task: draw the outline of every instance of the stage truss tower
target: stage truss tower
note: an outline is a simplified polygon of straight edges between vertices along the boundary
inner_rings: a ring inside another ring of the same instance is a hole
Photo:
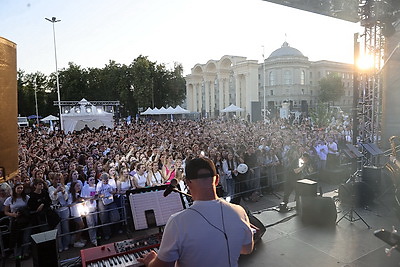
[[[383,8],[381,8],[380,1],[360,0],[359,10],[360,12],[360,20],[361,24],[364,28],[364,32],[361,36],[360,44],[362,46],[360,50],[364,57],[369,57],[371,61],[371,66],[366,70],[359,71],[359,96],[358,107],[359,135],[362,143],[374,143],[379,145],[381,138],[382,93],[381,91],[382,85],[381,76],[381,72],[383,65],[383,61],[385,42],[385,38],[383,34],[383,28],[385,25],[385,19],[387,16]]]

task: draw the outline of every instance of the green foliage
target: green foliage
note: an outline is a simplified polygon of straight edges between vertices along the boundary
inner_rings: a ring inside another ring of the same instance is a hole
[[[344,95],[344,86],[341,78],[338,74],[332,73],[327,76],[322,78],[319,82],[320,88],[319,100],[324,103],[337,101],[341,98],[340,97]]]
[[[111,59],[103,68],[85,68],[70,62],[67,67],[59,71],[60,93],[62,101],[73,101],[85,98],[90,101],[120,101],[120,112],[122,116],[134,115],[138,112],[139,108],[170,106],[181,104],[185,97],[185,81],[183,77],[183,70],[181,64],[175,64],[174,69],[172,70],[167,69],[164,64],[158,64],[149,60],[146,56],[139,55],[129,66],[117,63]],[[29,115],[34,114],[35,109],[34,92],[35,84],[38,92],[39,115],[44,116],[51,114],[58,115],[58,108],[52,104],[57,100],[56,74],[54,73],[47,77],[43,73],[27,74],[19,69],[17,79],[18,83],[18,107],[20,115]]]
[[[316,107],[310,110],[310,116],[313,123],[316,127],[320,127],[323,128],[329,125],[332,115],[331,111],[329,110],[329,106],[327,103],[323,103],[316,106]]]

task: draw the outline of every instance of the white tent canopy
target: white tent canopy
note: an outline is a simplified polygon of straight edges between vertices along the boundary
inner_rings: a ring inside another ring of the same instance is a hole
[[[240,111],[238,112],[244,111],[244,109],[239,107],[232,104],[231,105],[221,110],[220,112],[236,112]]]
[[[148,108],[147,109],[147,110],[143,112],[140,113],[140,115],[150,115],[154,113],[152,113],[153,111],[150,107]]]
[[[166,109],[163,107],[161,107],[158,112],[158,114],[164,115],[165,114],[169,114],[167,110],[168,109]]]
[[[174,108],[171,107],[171,106],[166,109],[167,108],[161,107],[160,109],[156,108],[152,109],[150,107],[146,109],[146,111],[139,113],[142,115],[164,115],[179,114],[183,114],[190,113],[190,111],[185,109],[184,109],[178,105]]]
[[[79,103],[79,105],[71,109],[69,113],[63,114],[62,118],[64,127],[64,132],[68,133],[74,131],[74,130],[78,131],[82,130],[86,125],[89,129],[96,128],[96,129],[102,126],[105,126],[111,129],[114,125],[113,114],[108,112],[103,111],[102,109],[98,109],[88,101],[86,99],[82,99]]]
[[[170,106],[170,108],[169,106],[166,110],[168,115],[169,114],[174,114],[175,110],[175,109]]]
[[[48,116],[40,120],[43,122],[47,122],[52,121],[59,120],[59,118],[55,116],[51,115]]]
[[[190,111],[182,108],[182,106],[181,108],[179,104],[178,106],[176,106],[174,110],[174,114],[183,114],[190,113]]]

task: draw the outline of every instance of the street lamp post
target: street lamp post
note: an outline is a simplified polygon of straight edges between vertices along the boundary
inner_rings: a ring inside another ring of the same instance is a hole
[[[35,79],[34,90],[35,101],[36,117],[37,127],[39,127],[39,120],[38,109],[37,94],[37,79]]]
[[[56,76],[57,93],[58,99],[59,116],[60,122],[60,127],[61,131],[64,129],[63,124],[62,115],[60,93],[59,80],[58,69],[57,58],[56,41],[55,32],[55,28],[54,24],[57,22],[59,22],[62,20],[57,20],[56,17],[52,17],[51,19],[47,18],[44,18],[48,21],[52,23],[53,27],[53,34],[54,48],[55,58]]]
[[[263,58],[263,102],[264,115],[263,117],[265,123],[266,120],[266,94],[265,75],[266,75],[265,72],[265,64],[264,49],[264,45],[262,46],[263,50],[262,56]]]

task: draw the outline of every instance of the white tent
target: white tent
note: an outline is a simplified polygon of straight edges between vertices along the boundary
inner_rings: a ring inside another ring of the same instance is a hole
[[[48,116],[40,120],[43,122],[47,122],[52,121],[59,120],[59,118],[55,116],[51,115]]]
[[[236,112],[240,111],[238,112],[244,111],[244,109],[236,106],[232,104],[231,105],[221,110],[220,112]]]
[[[140,113],[140,115],[152,115],[153,113],[153,111],[150,107],[146,109],[146,111]]]
[[[166,115],[164,114],[169,114],[166,108],[165,110],[165,107],[161,107],[158,112],[157,114]]]
[[[75,130],[77,131],[81,130],[87,126],[89,129],[96,128],[96,129],[102,126],[107,126],[105,127],[111,128],[114,126],[113,115],[114,114],[106,112],[101,109],[98,109],[88,101],[86,99],[82,99],[77,106],[71,109],[69,113],[63,114],[62,118],[64,127],[64,132],[71,132]]]
[[[172,114],[183,114],[190,113],[190,111],[182,108],[180,105],[177,105],[174,110],[174,113]]]
[[[175,113],[175,109],[170,106],[170,108],[169,106],[166,110],[167,114],[175,114],[174,111]]]
[[[159,110],[156,106],[151,113],[148,115],[155,115],[160,114],[159,111]]]

